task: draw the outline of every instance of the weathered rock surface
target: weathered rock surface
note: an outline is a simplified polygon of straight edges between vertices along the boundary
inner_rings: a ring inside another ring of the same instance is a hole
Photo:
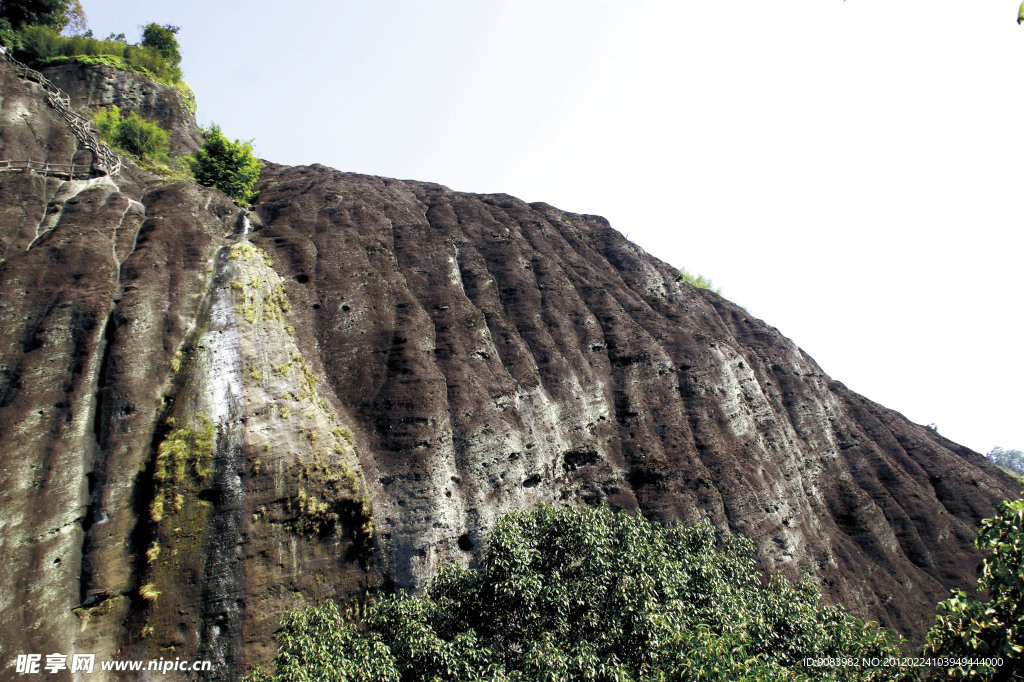
[[[1020,492],[980,456],[846,389],[774,329],[723,298],[674,281],[675,270],[640,250],[597,216],[576,215],[502,195],[469,195],[435,185],[346,174],[321,167],[270,167],[264,171],[256,211],[262,226],[252,238],[271,252],[291,287],[299,333],[318,356],[347,417],[356,425],[373,494],[382,576],[406,587],[420,584],[444,558],[470,556],[500,513],[542,502],[608,502],[665,522],[692,523],[707,515],[723,531],[741,532],[754,539],[765,567],[819,579],[828,595],[907,634],[920,635],[949,586],[972,584],[977,557],[968,547],[980,519],[991,512],[993,502]]]
[[[170,653],[215,661],[224,680],[273,654],[273,634],[285,610],[312,600],[364,593],[370,524],[365,487],[347,427],[333,414],[330,387],[313,373],[293,339],[286,290],[266,259],[239,233],[246,224],[241,210],[222,194],[185,182],[167,183],[128,162],[120,175],[71,182],[17,171],[0,174],[0,241],[0,432],[6,445],[0,457],[1,550],[6,560],[0,571],[0,638],[5,672],[15,661],[7,652],[93,652],[99,659],[158,658]],[[75,140],[58,116],[39,101],[42,89],[14,78],[0,65],[4,88],[0,112],[31,110],[25,119],[55,145],[31,150],[36,159]]]
[[[984,458],[844,388],[774,329],[713,293],[674,282],[675,270],[625,240],[602,219],[497,195],[470,195],[435,185],[343,173],[323,167],[266,166],[249,233],[241,210],[220,193],[183,182],[166,183],[129,163],[119,177],[67,182],[24,172],[0,173],[0,544],[0,644],[5,672],[15,653],[90,652],[101,658],[179,657],[215,660],[223,680],[271,657],[276,624],[285,609],[326,597],[344,601],[371,588],[417,587],[446,559],[472,562],[497,517],[512,507],[608,502],[670,524],[710,517],[719,529],[751,536],[766,569],[810,576],[851,609],[918,637],[947,589],[973,583],[979,557],[971,546],[978,521],[1020,490]],[[0,63],[0,158],[74,154],[75,141],[35,86],[17,79]]]
[[[189,153],[198,150],[202,143],[201,132],[189,107],[190,93],[157,83],[140,74],[119,70],[107,65],[87,65],[71,62],[64,64],[42,68],[42,73],[71,97],[72,106],[84,109],[117,106],[126,114],[132,110],[145,118],[154,120],[171,133],[169,148],[173,154]]]
[[[93,158],[91,152],[81,148],[77,139],[66,126],[57,124],[58,118],[53,115],[53,111],[47,103],[45,89],[37,83],[20,80],[4,60],[0,59],[0,145],[3,160],[25,161],[30,160],[65,164],[82,163],[86,168]],[[2,227],[7,231],[10,220],[5,219]]]

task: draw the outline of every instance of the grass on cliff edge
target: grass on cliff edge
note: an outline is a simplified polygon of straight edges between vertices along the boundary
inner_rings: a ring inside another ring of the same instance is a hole
[[[83,35],[63,36],[57,29],[44,26],[25,26],[17,32],[16,39],[19,44],[15,48],[15,56],[35,68],[70,61],[84,61],[83,57],[102,58],[102,62],[123,70],[140,73],[154,80],[176,86],[181,83],[182,75],[180,67],[170,58],[162,54],[155,48],[140,44],[130,44],[125,41],[116,39],[97,39]]]
[[[697,288],[710,290],[721,296],[721,289],[713,287],[712,281],[702,275],[695,275],[689,272],[684,269],[680,268],[675,282],[685,282]]]
[[[505,515],[487,538],[487,551],[476,571],[452,562],[443,565],[422,596],[390,595],[350,609],[343,617],[332,602],[286,614],[279,635],[275,674],[252,671],[249,682],[466,680],[533,681],[617,680],[622,682],[646,680],[915,680],[915,669],[884,668],[868,671],[825,666],[804,667],[804,658],[883,658],[904,656],[899,638],[836,607],[822,604],[816,586],[808,580],[795,584],[778,575],[765,582],[755,567],[753,542],[737,535],[716,541],[716,532],[708,520],[690,528],[666,528],[625,512],[614,513],[608,508],[542,508]]]

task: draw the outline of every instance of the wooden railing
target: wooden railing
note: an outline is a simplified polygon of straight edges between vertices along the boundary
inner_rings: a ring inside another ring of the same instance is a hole
[[[30,170],[47,175],[65,176],[71,179],[84,179],[92,176],[91,168],[83,164],[62,164],[36,161],[32,160],[0,160],[0,171],[17,170]]]
[[[0,56],[12,65],[16,73],[20,78],[33,81],[42,85],[47,91],[47,101],[65,120],[82,145],[93,154],[92,169],[106,175],[117,175],[121,169],[121,158],[109,148],[101,143],[93,127],[92,121],[71,109],[70,104],[70,97],[39,72],[14,59],[7,50],[0,51]],[[27,169],[38,170],[38,166],[42,166],[50,172],[75,177],[74,164],[54,164],[31,161],[0,161],[0,170]],[[90,175],[87,168],[85,175]]]

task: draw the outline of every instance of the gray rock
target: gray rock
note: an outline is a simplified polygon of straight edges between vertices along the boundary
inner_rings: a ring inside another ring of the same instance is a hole
[[[152,80],[140,74],[119,70],[106,65],[89,66],[76,63],[67,63],[41,69],[42,73],[71,97],[72,106],[81,109],[88,109],[117,105],[126,116],[129,111],[136,111],[142,117],[154,120],[167,130],[171,131],[170,150],[172,154],[192,153],[202,145],[201,132],[189,107],[188,99],[192,97],[191,93]]]
[[[119,176],[67,181],[26,172],[0,172],[0,509],[0,647],[6,653],[94,652],[101,658],[179,657],[218,660],[222,680],[272,659],[276,626],[284,610],[328,597],[344,603],[373,589],[420,588],[445,560],[476,562],[487,534],[502,512],[542,504],[610,504],[667,523],[691,523],[708,516],[721,531],[751,536],[763,569],[813,577],[831,599],[918,638],[949,588],[971,585],[979,556],[971,544],[979,521],[1020,488],[981,456],[848,390],[775,329],[713,293],[675,282],[675,270],[627,241],[604,220],[500,195],[467,195],[436,185],[337,172],[325,167],[266,166],[247,237],[243,212],[221,193],[184,182],[166,183],[128,162]],[[72,156],[76,142],[37,87],[17,79],[0,63],[0,158]],[[195,140],[172,101],[128,75],[70,68],[59,79],[80,104],[130,103],[176,124],[179,151]]]

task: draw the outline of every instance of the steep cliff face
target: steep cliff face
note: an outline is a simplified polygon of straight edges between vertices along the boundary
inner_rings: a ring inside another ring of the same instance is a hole
[[[223,680],[271,657],[276,624],[285,609],[327,597],[345,601],[372,588],[417,587],[446,559],[473,562],[498,515],[518,506],[607,502],[670,524],[710,517],[719,529],[751,536],[766,569],[813,576],[832,598],[910,634],[919,636],[947,588],[972,583],[978,557],[970,545],[978,521],[1019,490],[980,456],[844,388],[776,330],[712,293],[674,282],[674,270],[627,241],[603,220],[499,195],[465,195],[437,185],[267,164],[250,218],[221,194],[186,182],[167,183],[128,162],[119,176],[68,181],[21,171],[0,173],[0,471],[0,553],[0,640],[6,669],[15,653],[88,652],[107,657],[181,656],[216,660]],[[66,156],[78,149],[64,122],[49,110],[38,86],[17,79],[0,63],[0,158]],[[94,103],[80,92],[73,103]]]
[[[0,624],[5,669],[14,662],[7,652],[88,652],[104,658],[191,656],[216,661],[224,679],[273,654],[272,634],[286,609],[326,596],[343,599],[364,592],[370,518],[362,475],[347,426],[336,418],[329,385],[319,380],[294,342],[287,292],[266,257],[241,234],[248,224],[242,211],[222,194],[185,182],[167,183],[128,162],[119,176],[70,181],[21,171],[0,174],[2,260],[0,267],[0,428],[5,446],[0,457],[4,567],[0,569],[4,609]],[[9,133],[36,160],[77,148],[65,122],[46,106],[40,86],[17,79],[1,64],[4,80],[0,116],[22,127]],[[33,135],[48,143],[32,148]]]
[[[516,506],[607,501],[665,522],[692,523],[708,515],[720,529],[750,535],[766,568],[815,577],[833,598],[907,633],[920,634],[949,586],[971,584],[977,557],[968,547],[979,519],[991,513],[993,501],[1018,492],[984,458],[854,393],[830,378],[791,341],[720,296],[675,282],[675,270],[631,244],[599,217],[572,214],[502,195],[466,195],[435,185],[346,174],[320,167],[270,167],[263,173],[256,213],[262,223],[252,239],[273,254],[291,288],[296,320],[366,448],[361,451],[373,493],[382,575],[406,587],[422,583],[444,558],[470,559],[498,515]]]
[[[43,68],[41,72],[71,97],[78,107],[86,109],[116,105],[125,112],[134,111],[146,118],[154,120],[171,133],[169,143],[170,153],[189,153],[197,150],[202,144],[201,133],[193,114],[195,103],[190,91],[173,88],[154,82],[140,74],[119,70],[107,65],[85,66],[75,62]]]

